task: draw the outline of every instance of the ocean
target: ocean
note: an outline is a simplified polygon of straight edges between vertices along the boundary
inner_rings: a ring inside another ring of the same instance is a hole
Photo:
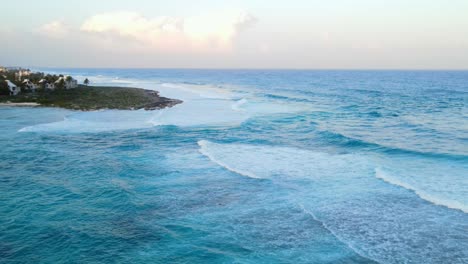
[[[0,263],[426,263],[468,263],[468,71],[225,70],[129,69],[36,69],[52,73],[71,74],[81,82],[87,77],[93,85],[126,86],[157,90],[164,96],[185,101],[176,107],[155,111],[104,110],[85,112],[54,108],[0,107]]]

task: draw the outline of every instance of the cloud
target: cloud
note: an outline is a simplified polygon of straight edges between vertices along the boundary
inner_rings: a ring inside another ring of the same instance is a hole
[[[68,34],[70,29],[63,22],[59,21],[53,21],[51,22],[43,25],[39,28],[37,30],[38,33],[41,34],[51,37],[57,38],[58,37],[62,37]]]
[[[104,37],[122,37],[131,39],[138,42],[142,45],[149,48],[168,51],[228,51],[232,49],[234,39],[241,31],[246,29],[253,25],[257,20],[250,14],[242,10],[225,10],[203,15],[185,18],[162,16],[163,17],[148,18],[134,12],[112,12],[95,15],[85,20],[80,29],[83,32],[90,33]]]

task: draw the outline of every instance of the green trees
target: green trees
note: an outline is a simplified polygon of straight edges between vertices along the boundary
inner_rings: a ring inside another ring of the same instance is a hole
[[[65,89],[65,82],[63,78],[61,78],[56,84],[56,89]]]
[[[52,75],[48,74],[43,78],[48,82],[51,83],[55,82],[55,80]]]
[[[52,75],[48,74],[44,77],[48,83],[53,83],[58,80],[59,77],[56,75]]]
[[[20,86],[21,82],[17,80],[16,81],[15,72],[13,71],[9,71],[5,73],[4,73],[6,78],[4,79],[9,80],[13,83],[18,86]]]
[[[0,77],[0,95],[5,94],[9,95],[9,88],[6,80],[10,81],[19,88],[21,87],[24,92],[28,92],[35,91],[44,92],[47,86],[51,91],[55,88],[59,90],[64,89],[73,88],[77,88],[77,82],[72,76],[59,74],[46,74],[42,72],[30,72],[29,70],[19,69],[10,69],[1,72]],[[90,82],[88,78],[86,78],[83,83],[88,86]]]
[[[30,93],[31,91],[27,85],[25,84],[27,83],[22,83],[17,87],[20,87],[22,92],[25,93]]]
[[[0,79],[0,95],[9,95],[10,93],[7,82],[2,79]]]
[[[44,74],[40,72],[36,72],[38,73],[31,73],[28,77],[28,79],[34,83],[36,83],[44,77]]]

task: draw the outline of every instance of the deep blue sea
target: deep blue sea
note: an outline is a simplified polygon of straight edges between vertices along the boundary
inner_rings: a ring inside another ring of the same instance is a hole
[[[81,82],[88,77],[93,85],[129,86],[157,90],[164,96],[184,100],[182,104],[169,109],[128,111],[108,110],[85,112],[54,108],[0,107],[0,263],[426,263],[468,263],[468,71],[316,71],[282,70],[167,70],[145,69],[37,69],[49,72],[71,74]]]

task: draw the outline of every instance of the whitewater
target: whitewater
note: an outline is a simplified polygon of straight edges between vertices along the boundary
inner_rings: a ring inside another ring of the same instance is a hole
[[[163,96],[183,100],[182,104],[161,110],[145,111],[104,110],[87,112],[60,109],[0,107],[2,131],[0,138],[1,154],[0,189],[4,195],[0,211],[0,219],[4,224],[0,231],[0,254],[5,260],[20,261],[36,256],[45,256],[45,262],[56,262],[71,258],[86,262],[181,263],[193,262],[260,263],[466,263],[468,259],[468,107],[468,71],[324,71],[240,70],[198,70],[40,69],[46,71],[73,75],[80,80],[89,79],[92,84],[135,87],[156,90]]]

